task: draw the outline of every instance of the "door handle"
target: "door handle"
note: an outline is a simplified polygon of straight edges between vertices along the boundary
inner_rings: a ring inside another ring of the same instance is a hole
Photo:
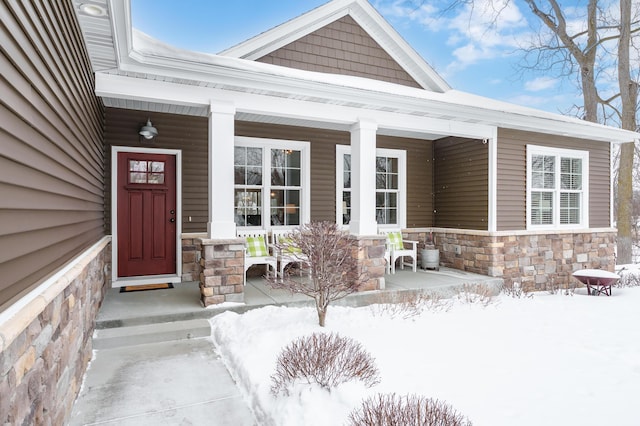
[[[170,217],[169,222],[174,223],[175,222],[175,218],[171,218]]]

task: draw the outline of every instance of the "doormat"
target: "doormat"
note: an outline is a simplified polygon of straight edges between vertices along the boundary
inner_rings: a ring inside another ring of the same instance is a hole
[[[161,284],[152,284],[144,285],[128,286],[120,287],[120,293],[131,292],[150,290],[165,289],[175,288],[172,283],[163,283]]]

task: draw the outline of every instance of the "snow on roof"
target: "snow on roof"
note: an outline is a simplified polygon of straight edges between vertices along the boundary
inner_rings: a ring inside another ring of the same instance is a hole
[[[191,51],[171,46],[134,29],[132,36],[134,50],[145,57],[162,59],[162,65],[187,72],[192,72],[191,79],[216,80],[217,74],[224,71],[226,76],[230,73],[242,78],[255,80],[255,75],[266,76],[293,82],[317,83],[324,89],[343,89],[352,90],[379,98],[381,102],[391,101],[406,102],[420,110],[421,103],[439,104],[443,108],[458,109],[462,117],[464,109],[467,113],[490,115],[493,122],[499,122],[500,127],[510,128],[509,122],[514,119],[531,118],[545,120],[547,128],[553,130],[553,126],[562,125],[579,126],[583,130],[589,128],[600,132],[608,129],[612,132],[611,139],[617,142],[634,140],[640,136],[636,133],[585,121],[577,118],[530,108],[451,89],[442,93],[361,77],[309,71],[227,56]],[[161,68],[149,71],[162,73]],[[567,136],[585,136],[568,134]],[[544,132],[544,127],[539,130]]]

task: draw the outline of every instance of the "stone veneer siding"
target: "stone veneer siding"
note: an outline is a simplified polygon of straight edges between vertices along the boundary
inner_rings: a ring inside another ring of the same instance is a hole
[[[507,286],[519,281],[528,290],[544,290],[548,284],[560,285],[570,283],[572,273],[577,270],[587,268],[601,269],[613,271],[615,266],[615,258],[614,254],[616,234],[615,230],[609,228],[584,231],[573,231],[541,232],[527,231],[501,232],[473,231],[436,228],[431,230],[440,253],[440,265],[503,279]],[[420,241],[420,248],[424,247],[424,241],[430,229],[404,231],[408,238]]]
[[[350,236],[354,245],[355,255],[358,259],[358,265],[359,273],[366,274],[366,280],[358,291],[379,290],[385,288],[385,280],[384,276],[386,268],[386,259],[384,258],[386,237],[374,236],[365,236],[361,237],[355,236]]]
[[[190,282],[199,281],[202,270],[200,263],[202,248],[200,240],[206,238],[206,234],[183,234],[181,239],[182,243],[182,282]]]
[[[198,243],[201,247],[201,253],[200,264],[201,268],[200,279],[201,301],[205,307],[226,302],[244,302],[244,240],[240,238],[221,240],[199,239]]]
[[[78,258],[76,264],[63,275],[42,289],[36,289],[39,293],[12,316],[0,323],[0,425],[63,425],[68,421],[88,363],[92,355],[92,336],[98,311],[110,282],[111,240],[106,237]]]
[[[244,302],[244,239],[212,240],[199,238],[193,240],[193,246],[200,247],[200,280],[201,300],[205,307],[226,302]],[[384,257],[385,247],[385,238],[380,236],[362,237],[350,236],[354,245],[354,255],[358,258],[359,272],[366,274],[366,280],[359,290],[363,291],[381,289],[385,289],[385,280],[384,276],[386,265]],[[189,245],[189,239],[183,238],[183,248]],[[184,262],[183,267],[188,263]]]

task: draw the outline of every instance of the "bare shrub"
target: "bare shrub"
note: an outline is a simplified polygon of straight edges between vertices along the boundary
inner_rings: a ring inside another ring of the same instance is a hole
[[[521,286],[519,282],[514,282],[510,285],[503,286],[501,292],[506,295],[516,299],[525,298],[532,298],[533,294],[525,288]]]
[[[480,304],[485,307],[493,302],[492,291],[487,285],[483,284],[471,284],[465,283],[462,288],[457,291],[456,298],[460,301],[464,303],[475,304]]]
[[[620,278],[615,285],[617,287],[635,287],[640,286],[640,270],[634,269],[623,269],[618,272]]]
[[[316,383],[328,390],[340,384],[354,380],[358,380],[370,387],[380,382],[379,373],[373,358],[359,343],[350,338],[340,336],[336,334],[314,333],[312,335],[299,338],[284,348],[278,357],[276,364],[276,371],[271,377],[272,383],[271,392],[275,395],[281,392],[288,396],[290,387],[301,380],[307,383]]]
[[[320,326],[324,326],[327,310],[330,302],[340,299],[358,290],[361,285],[366,281],[366,275],[359,272],[357,260],[359,256],[353,251],[357,249],[347,235],[340,230],[337,224],[330,222],[312,222],[302,226],[299,232],[292,232],[284,245],[280,243],[278,248],[287,251],[298,251],[306,261],[304,268],[308,268],[308,279],[293,278],[287,271],[282,279],[272,276],[267,278],[268,285],[275,289],[286,289],[292,292],[306,295],[314,299]]]
[[[577,283],[575,279],[562,279],[551,278],[544,286],[544,290],[553,295],[558,294],[568,295],[573,296],[575,292],[575,288],[577,287]]]
[[[405,426],[409,425],[432,426],[468,426],[472,424],[467,418],[457,412],[445,402],[415,395],[398,396],[394,394],[378,394],[364,401],[359,409],[352,411],[349,416],[348,425],[353,426]]]
[[[400,292],[387,292],[381,304],[371,305],[370,308],[372,313],[377,316],[386,316],[392,318],[397,318],[408,319],[421,315],[425,310],[434,311],[448,311],[452,305],[452,300],[443,298],[439,293]]]

